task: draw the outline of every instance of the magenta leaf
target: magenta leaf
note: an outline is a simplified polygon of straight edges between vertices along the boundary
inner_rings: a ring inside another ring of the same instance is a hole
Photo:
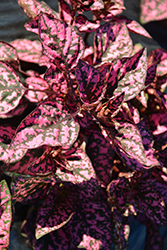
[[[49,84],[51,85],[54,92],[57,93],[61,93],[66,94],[68,90],[67,85],[68,87],[68,83],[67,78],[65,74],[59,70],[58,69],[53,63],[48,69],[45,74],[44,78],[48,83]]]
[[[132,49],[132,41],[129,35],[125,22],[121,21],[123,22],[116,23],[118,22],[105,23],[105,24],[100,26],[100,28],[96,30],[94,41],[94,51],[95,49],[94,56],[94,64],[102,64],[110,62],[114,59],[118,58],[127,57],[131,55]]]
[[[15,133],[15,129],[11,127],[12,126],[5,124],[7,125],[1,126],[0,127],[0,160],[5,162],[6,163],[12,163],[17,161],[21,159],[25,154],[27,150],[26,149],[22,149],[14,150],[9,148],[10,143]]]
[[[121,69],[126,70],[126,74],[123,72],[122,78],[120,75],[120,80],[118,81],[118,85],[114,92],[114,94],[125,92],[125,101],[130,100],[136,96],[145,86],[145,80],[147,72],[147,62],[146,64],[147,57],[146,52],[146,48],[144,48],[133,56],[131,59],[127,64],[125,62],[125,69],[123,68]],[[122,73],[120,69],[120,74]]]
[[[21,202],[27,204],[34,203],[35,201],[39,201],[44,198],[48,190],[52,183],[55,183],[55,180],[51,178],[30,177],[27,177],[21,176],[15,173],[13,176],[11,184],[11,189],[13,194],[12,197],[13,202]]]
[[[19,102],[24,94],[25,90],[26,90],[24,86],[22,84],[19,78],[14,71],[12,67],[2,61],[0,61],[0,112],[1,114],[5,114],[12,110],[17,106],[18,106]]]
[[[26,153],[23,158],[15,163],[8,164],[8,163],[3,165],[3,170],[9,172],[15,172],[20,174],[31,175],[33,174],[29,171],[28,167],[40,157],[43,152],[42,148],[36,148],[38,149],[28,150]]]
[[[71,23],[73,19],[73,12],[75,15],[75,13],[70,7],[64,0],[59,0],[60,8],[61,6],[60,16],[62,20],[68,24],[72,24]]]
[[[86,147],[86,151],[90,159],[91,160],[96,173],[97,179],[99,181],[105,186],[107,186],[111,180],[111,176],[110,172],[112,168],[114,157],[115,159],[115,152],[112,148],[112,147],[104,137],[100,131],[96,130],[97,131],[92,131],[91,135],[88,140]]]
[[[72,114],[66,105],[60,100],[53,100],[51,96],[50,100],[49,98],[43,102],[39,104],[37,108],[24,119],[17,129],[16,134],[13,139],[10,146],[12,149],[24,148],[29,149],[36,148],[43,145],[56,146],[62,146],[69,147],[76,141],[79,131],[79,124],[72,119]]]
[[[90,104],[97,101],[101,98],[104,88],[104,82],[103,78],[104,76],[95,68],[81,60],[80,59],[77,65],[76,71],[76,75],[79,86],[79,89],[81,100],[83,100],[83,102]]]
[[[78,32],[75,27],[71,26],[67,26],[66,23],[59,20],[48,15],[43,13],[42,15],[42,12],[39,16],[39,34],[40,38],[43,48],[43,53],[49,57],[50,59],[54,60],[55,64],[64,68],[64,65],[67,69],[67,67],[71,68],[75,66],[78,62],[79,58],[83,55],[84,49],[84,45],[83,40],[81,36]]]
[[[156,62],[152,63],[152,64],[148,66],[147,73],[145,81],[145,85],[147,86],[151,84],[152,82],[153,84],[154,78],[155,80],[157,66],[157,62]]]
[[[149,65],[155,62],[157,62],[157,68],[156,73],[158,76],[162,76],[166,74],[167,72],[167,53],[165,49],[160,48],[158,49],[152,50],[149,54],[148,59],[148,63]]]
[[[14,47],[7,43],[2,41],[0,41],[0,60],[1,60],[10,64],[14,67],[17,68],[19,67],[19,61],[16,49]]]
[[[44,176],[48,174],[53,174],[55,173],[56,165],[57,165],[52,156],[51,157],[51,153],[52,147],[47,147],[47,148],[39,158],[33,160],[33,162],[31,161],[30,165],[29,163],[28,169],[31,173],[31,174],[40,176]]]
[[[140,22],[143,24],[153,21],[157,21],[159,20],[166,19],[167,17],[167,1],[165,0],[160,1],[148,0],[142,0],[140,4],[140,10],[141,8],[140,17]]]
[[[37,77],[33,76],[35,77],[27,77],[26,80],[26,84],[28,85],[28,89],[33,89],[37,91],[32,91],[30,90],[26,91],[25,96],[30,102],[37,102],[37,103],[47,98],[47,95],[45,94],[45,90],[48,90],[49,86],[47,82],[42,78],[41,77]],[[38,91],[39,89],[39,93]]]
[[[18,0],[18,3],[20,6],[24,11],[27,16],[31,19],[32,19],[37,16],[40,12],[45,12],[49,14],[51,14],[57,18],[58,18],[58,13],[57,13],[50,8],[44,1],[39,1],[41,2],[34,0]]]
[[[36,63],[38,64],[39,60],[42,55],[42,47],[40,41],[36,40],[32,41],[27,39],[17,39],[13,41],[12,40],[11,45],[16,49],[19,59],[25,61],[29,62]]]
[[[9,238],[11,225],[12,219],[12,207],[10,191],[7,184],[5,180],[2,180],[0,183],[0,248],[3,249],[8,249],[9,245]]]
[[[98,23],[93,22],[87,19],[87,17],[83,15],[78,15],[75,20],[75,25],[79,28],[77,29],[81,32],[92,32],[96,30],[96,29],[100,27],[100,24]]]

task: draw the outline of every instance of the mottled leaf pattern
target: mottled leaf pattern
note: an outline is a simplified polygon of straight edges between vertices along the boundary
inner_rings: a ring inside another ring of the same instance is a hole
[[[21,82],[19,78],[14,71],[12,67],[2,61],[0,61],[0,113],[3,114],[7,113],[16,107],[24,94],[25,90],[25,89]]]
[[[125,92],[125,101],[129,100],[135,97],[144,87],[145,80],[147,72],[146,55],[146,49],[143,49],[135,55],[140,58],[135,68],[134,69],[132,68],[136,65],[130,65],[131,66],[132,70],[130,71],[127,70],[127,72],[123,78],[118,82],[118,85],[114,92],[114,94],[117,94],[121,92]],[[127,67],[128,68],[129,65],[128,64]]]
[[[15,48],[9,44],[2,41],[0,41],[0,60],[1,60],[8,63],[12,65],[13,67],[18,68],[19,64],[19,62],[17,52]]]
[[[25,118],[17,129],[16,134],[11,143],[11,148],[16,149],[21,148],[25,148],[29,149],[32,148],[36,148],[43,145],[58,146],[64,146],[68,147],[74,143],[77,138],[79,130],[79,125],[73,120],[72,115],[67,107],[60,101],[52,100],[47,100],[40,104],[38,106],[32,113]]]
[[[94,41],[94,51],[95,49],[94,55],[95,55],[94,59],[94,63],[98,64],[101,63],[110,62],[114,59],[119,58],[130,56],[132,51],[132,41],[129,35],[125,22],[116,23],[114,22],[112,23],[107,23],[103,25],[96,31]]]
[[[38,63],[39,60],[42,55],[42,47],[40,41],[36,40],[32,41],[27,39],[18,39],[13,41],[12,40],[11,45],[16,49],[19,59],[25,61],[34,63]]]
[[[111,180],[111,177],[110,172],[112,168],[113,160],[115,157],[115,152],[111,145],[109,144],[100,131],[92,131],[91,135],[86,146],[86,151],[91,160],[97,176],[97,179],[100,180],[103,185],[108,185]]]
[[[30,18],[28,19],[33,19],[35,17],[41,12],[45,12],[49,14],[51,14],[57,18],[58,17],[58,13],[57,13],[50,8],[44,1],[39,1],[41,2],[34,0],[18,0],[18,3],[22,8],[27,16]]]
[[[86,103],[90,104],[97,101],[101,96],[103,92],[104,86],[104,84],[103,77],[99,71],[90,65],[86,63],[81,60],[80,59],[77,65],[76,74],[76,75],[79,86],[79,90],[81,99],[82,100]]]
[[[167,18],[167,4],[166,0],[155,0],[157,1],[151,0],[141,0],[140,6],[141,10],[140,17],[140,21],[143,25],[144,24],[148,22],[161,20]]]
[[[74,67],[77,63],[79,59],[82,55],[84,50],[84,44],[82,38],[75,28],[72,26],[68,26],[63,22],[48,15],[44,14],[40,14],[39,17],[39,24],[40,22],[39,30],[39,34],[43,48],[43,53],[49,57],[50,59],[55,60],[55,63],[62,66],[63,67],[68,65],[68,67]]]
[[[5,180],[2,180],[0,183],[0,248],[3,249],[8,249],[9,245],[9,237],[11,225],[12,219],[12,209],[11,205],[12,205],[11,201],[11,197],[9,189],[7,184]]]

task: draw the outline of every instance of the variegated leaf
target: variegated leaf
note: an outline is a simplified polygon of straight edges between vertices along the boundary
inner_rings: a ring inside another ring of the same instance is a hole
[[[12,65],[13,67],[18,68],[19,64],[19,61],[16,49],[14,47],[7,43],[2,41],[0,41],[0,60],[1,60],[8,63]]]
[[[112,168],[113,162],[114,157],[115,159],[115,152],[111,145],[108,142],[103,136],[101,132],[98,130],[94,131],[92,131],[91,136],[90,136],[86,145],[86,151],[90,159],[91,160],[96,173],[97,178],[105,187],[111,180],[111,176],[110,172]]]
[[[99,28],[100,26],[100,24],[98,23],[93,22],[87,19],[87,17],[83,15],[78,15],[75,20],[75,25],[79,28],[77,29],[81,32],[92,32]]]
[[[141,12],[140,13],[140,22],[143,24],[153,21],[157,21],[159,20],[166,19],[167,17],[167,1],[165,0],[158,1],[150,0],[141,0],[140,5]]]
[[[38,65],[39,60],[42,55],[42,47],[40,41],[36,40],[32,41],[27,39],[17,39],[9,43],[16,49],[19,59],[28,62],[37,63]]]
[[[132,43],[132,41],[129,35],[125,22],[121,21],[123,22],[117,23],[118,22],[109,23],[105,23],[105,24],[100,26],[100,28],[96,30],[94,41],[94,51],[95,49],[94,56],[94,64],[102,64],[110,62],[114,59],[119,58],[126,57],[130,56],[133,48]]]
[[[121,80],[118,81],[118,85],[114,92],[114,94],[125,92],[125,101],[133,99],[136,95],[138,95],[141,90],[145,87],[145,80],[147,72],[147,64],[146,60],[147,60],[146,48],[144,48],[133,56],[132,58],[136,56],[138,59],[137,61],[137,65],[133,64],[129,67],[133,70],[128,71],[128,64],[126,70],[127,71],[125,75],[119,79]],[[132,68],[135,67],[134,69]]]
[[[2,61],[0,61],[0,112],[1,114],[5,114],[17,107],[21,99],[24,94],[26,89],[22,84],[19,78],[16,74],[11,66]]]
[[[9,245],[9,241],[10,231],[12,219],[12,207],[10,191],[7,184],[5,180],[2,180],[0,183],[0,248],[3,250],[8,249]]]
[[[38,239],[47,234],[53,231],[57,230],[65,225],[71,218],[75,209],[74,202],[75,197],[72,191],[72,189],[66,185],[61,185],[63,186],[56,186],[51,189],[48,195],[46,200],[43,203],[38,213],[36,222],[37,224],[35,233],[36,237],[36,239]]]
[[[34,91],[28,90],[27,92],[26,90],[25,97],[31,102],[37,102],[37,103],[47,98],[47,93],[46,95],[45,90],[47,91],[49,87],[49,85],[44,79],[40,77],[35,77],[35,76],[33,77],[27,77],[26,80],[26,84],[28,85],[28,89],[34,89]]]
[[[51,178],[29,177],[24,177],[17,174],[14,174],[12,179],[11,186],[12,194],[12,198],[13,202],[20,202],[30,204],[34,203],[35,201],[39,201],[45,197],[49,188],[52,184],[55,184],[55,179]]]
[[[42,12],[39,16],[39,34],[43,49],[43,53],[49,57],[50,59],[54,60],[55,64],[59,66],[67,68],[68,67],[70,68],[75,67],[79,59],[83,54],[84,50],[84,45],[83,40],[81,36],[77,31],[75,27],[68,25],[67,27],[66,23],[59,20],[48,15],[43,13],[42,15]]]
[[[44,1],[30,0],[18,0],[18,3],[20,6],[24,11],[27,16],[31,19],[32,19],[37,16],[40,12],[45,12],[49,14],[51,14],[57,18],[58,18],[58,13],[57,13],[50,8]]]
[[[23,120],[17,129],[16,134],[13,139],[10,145],[11,149],[25,148],[28,149],[36,148],[43,145],[56,146],[62,146],[69,147],[76,141],[79,131],[79,124],[72,119],[72,114],[66,105],[60,100],[53,100],[51,96],[51,98],[46,100],[38,105],[38,107]]]
[[[79,86],[79,90],[81,99],[82,100],[86,103],[90,104],[97,101],[102,95],[104,88],[104,84],[103,75],[97,69],[81,60],[79,60],[76,70],[76,75]]]

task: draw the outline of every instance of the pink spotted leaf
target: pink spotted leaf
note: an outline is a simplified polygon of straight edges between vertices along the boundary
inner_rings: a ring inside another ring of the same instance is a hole
[[[32,41],[27,39],[17,39],[9,43],[16,49],[19,59],[28,62],[37,63],[38,65],[39,60],[42,55],[42,47],[40,41],[36,40]]]
[[[82,100],[86,103],[90,104],[99,100],[102,95],[104,88],[104,82],[103,77],[104,77],[97,69],[92,66],[81,60],[79,60],[76,70],[76,75],[79,86],[79,90],[81,99]]]
[[[123,78],[118,81],[118,85],[114,92],[114,94],[117,94],[121,92],[125,92],[125,101],[129,100],[133,98],[144,88],[145,84],[145,80],[147,73],[147,65],[146,61],[147,57],[146,52],[146,48],[143,49],[137,53],[136,52],[136,57],[140,57],[139,58],[137,65],[135,66],[135,64],[130,66],[132,70],[128,71],[128,64],[126,69],[127,71],[127,72]],[[135,68],[133,69],[134,66]]]
[[[67,27],[66,23],[59,20],[48,15],[43,13],[42,15],[42,12],[39,16],[39,34],[43,49],[43,53],[49,57],[50,59],[54,60],[55,64],[64,68],[65,67],[69,67],[70,68],[76,66],[77,63],[79,59],[83,54],[84,50],[84,45],[83,40],[79,33],[78,32],[75,27],[68,25]]]
[[[77,138],[79,131],[79,126],[77,122],[75,122],[69,109],[61,100],[55,100],[51,97],[46,100],[38,105],[39,106],[23,120],[17,129],[16,134],[13,139],[10,145],[11,149],[25,148],[28,149],[36,148],[43,145],[56,146],[63,146],[70,147],[74,143]]]
[[[23,9],[25,13],[29,18],[29,19],[33,19],[35,17],[41,12],[45,12],[49,14],[51,14],[57,18],[58,17],[58,13],[57,13],[50,8],[44,1],[30,0],[18,0],[18,3],[22,9]]]
[[[94,51],[95,49],[94,56],[94,64],[102,64],[110,62],[114,59],[118,58],[127,57],[131,55],[132,49],[132,41],[129,35],[125,22],[121,21],[123,22],[117,23],[118,22],[104,23],[106,24],[100,26],[100,28],[96,30],[95,34],[94,43]]]
[[[60,16],[62,20],[68,24],[71,24],[73,19],[73,17],[75,13],[66,2],[67,1],[61,0],[59,0],[60,8],[61,6],[60,11]]]
[[[3,170],[9,172],[15,172],[20,174],[31,175],[33,174],[29,171],[28,167],[34,162],[42,155],[43,151],[43,149],[41,147],[36,149],[30,150],[27,151],[23,158],[16,162],[11,164],[7,163],[3,165]]]
[[[13,163],[21,159],[22,159],[25,154],[27,150],[26,149],[22,149],[14,150],[9,148],[10,143],[15,133],[15,128],[14,128],[7,124],[3,125],[5,126],[0,126],[0,160],[6,163]]]
[[[11,226],[12,218],[12,207],[10,191],[7,184],[5,180],[2,180],[0,183],[0,248],[3,249],[8,249],[9,245],[9,238]]]
[[[21,99],[24,94],[26,89],[22,84],[19,78],[16,74],[11,66],[2,61],[0,63],[0,102],[0,112],[1,114],[5,114],[17,107]]]
[[[19,62],[18,55],[16,49],[14,47],[7,43],[2,41],[0,41],[0,60],[1,60],[10,64],[15,68],[18,69],[20,63]]]
[[[32,91],[30,90],[26,91],[25,96],[30,102],[35,102],[37,103],[47,98],[47,93],[46,95],[45,90],[47,91],[49,87],[48,83],[41,77],[37,77],[33,76],[35,77],[31,76],[33,77],[27,77],[26,79],[26,83],[28,87],[28,89],[33,89],[37,91]],[[38,91],[39,89],[39,93]]]
[[[153,21],[157,21],[159,20],[166,19],[167,17],[167,1],[165,0],[160,1],[148,0],[142,0],[140,4],[141,11],[140,14],[140,22],[143,24]]]
[[[67,152],[64,156],[66,159],[64,163],[65,164],[67,164],[64,166],[64,170],[59,168],[56,170],[55,175],[62,181],[71,182],[75,184],[76,183],[82,183],[82,182],[90,180],[92,178],[96,178],[95,172],[91,162],[89,158],[86,154],[81,148],[77,148],[77,150],[73,153],[71,153],[68,157]]]

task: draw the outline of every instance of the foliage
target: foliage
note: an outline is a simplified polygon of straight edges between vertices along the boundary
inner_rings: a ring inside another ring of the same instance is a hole
[[[150,37],[140,24],[123,16],[119,15],[124,8],[123,1],[91,0],[87,1],[59,0],[59,14],[52,10],[44,2],[17,0],[31,21],[25,25],[26,30],[39,34],[39,41],[17,39],[10,44],[0,41],[0,115],[2,123],[0,127],[0,149],[1,171],[9,172],[13,174],[11,185],[12,199],[13,203],[20,202],[27,204],[33,204],[34,209],[29,215],[21,230],[27,236],[32,247],[37,250],[54,249],[110,249],[113,242],[116,249],[127,249],[128,243],[130,217],[135,216],[147,226],[147,239],[146,246],[149,250],[155,243],[162,247],[162,240],[157,229],[158,225],[167,226],[167,215],[166,211],[167,195],[167,167],[166,163],[167,153],[167,96],[166,92],[167,76],[167,52],[162,49],[158,49],[147,55],[147,50],[133,45],[129,32],[137,33],[143,36]],[[11,198],[6,184],[3,180],[0,187],[1,199],[0,209],[2,229],[4,233],[0,233],[1,244],[4,248],[8,248],[11,219]],[[24,117],[18,126],[13,127],[9,124],[5,124],[5,119],[18,116],[32,103],[35,107],[28,115]],[[93,47],[88,44],[87,37],[94,33]],[[93,19],[89,20],[86,15],[87,10],[93,14]],[[28,70],[23,66],[29,65]]]

